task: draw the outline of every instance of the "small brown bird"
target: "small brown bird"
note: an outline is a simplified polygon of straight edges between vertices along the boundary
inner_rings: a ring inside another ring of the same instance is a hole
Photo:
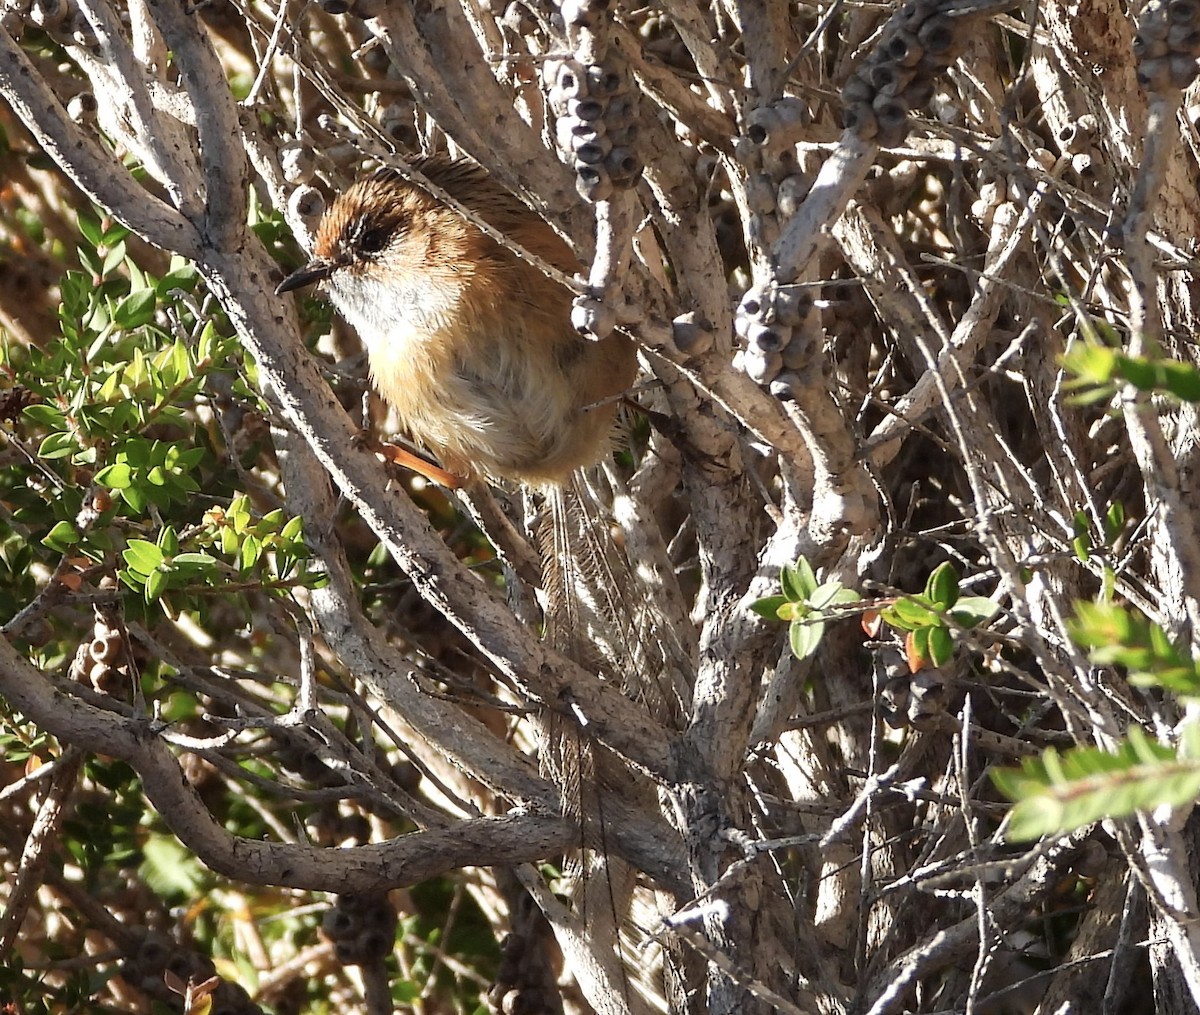
[[[561,484],[574,470],[597,463],[608,449],[619,396],[630,386],[638,369],[633,344],[621,335],[590,343],[570,326],[571,293],[395,171],[380,170],[356,182],[336,200],[321,220],[312,260],[276,287],[280,294],[323,280],[333,304],[366,343],[373,380],[385,399],[394,406],[415,440],[439,458],[447,470],[465,480],[481,475],[539,486]],[[580,268],[569,248],[544,221],[472,163],[431,156],[413,165],[502,234],[567,274]]]
[[[547,591],[547,638],[560,648],[591,659],[608,644],[619,648],[640,634],[624,603],[621,583],[611,580],[615,550],[606,525],[593,524],[572,473],[599,461],[609,448],[619,399],[633,381],[638,367],[633,343],[619,335],[593,343],[576,334],[570,323],[571,293],[400,174],[385,169],[359,180],[334,202],[320,223],[312,260],[277,286],[280,294],[323,280],[333,304],[366,342],[374,382],[416,440],[463,481],[482,475],[545,488],[550,523],[543,530],[543,586]],[[636,884],[632,876],[608,878],[606,872],[623,867],[589,843],[590,856],[576,883],[589,929],[581,933],[576,920],[554,925],[559,941],[597,1010],[623,1014],[644,1009],[630,1006],[617,928]],[[502,234],[568,275],[580,268],[570,249],[544,222],[473,164],[431,157],[414,163],[425,175]],[[585,738],[547,712],[542,762],[562,788],[565,813],[580,813],[584,773],[592,771],[592,751]],[[612,666],[631,685],[638,670],[633,652]],[[600,586],[598,594],[578,595],[589,584]],[[598,637],[601,650],[585,644]]]

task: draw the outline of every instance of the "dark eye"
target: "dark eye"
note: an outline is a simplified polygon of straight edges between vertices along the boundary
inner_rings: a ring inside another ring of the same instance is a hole
[[[381,252],[388,244],[392,231],[382,225],[365,230],[358,239],[356,246],[358,254],[371,255]]]

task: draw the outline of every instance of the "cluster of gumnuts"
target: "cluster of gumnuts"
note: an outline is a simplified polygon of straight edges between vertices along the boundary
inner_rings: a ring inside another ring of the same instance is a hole
[[[868,57],[843,86],[844,124],[861,138],[885,146],[896,146],[904,140],[909,130],[909,112],[926,106],[933,93],[936,77],[952,63],[956,48],[956,21],[940,9],[943,5],[936,0],[907,0],[885,25],[878,42]]]
[[[337,896],[334,905],[326,912],[322,922],[322,933],[333,945],[336,959],[344,965],[359,965],[380,960],[392,952],[398,921],[398,915],[386,892],[372,893],[345,893]]]
[[[28,24],[41,29],[63,45],[75,45],[88,49],[98,49],[98,41],[94,30],[78,5],[70,0],[5,0],[0,18],[0,23],[15,39],[19,39]]]
[[[122,978],[132,986],[156,1000],[167,1003],[177,1009],[182,1008],[182,998],[177,990],[168,986],[168,979],[172,979],[176,985],[201,984],[216,976],[215,966],[208,956],[177,945],[163,934],[147,931],[133,953],[125,961],[121,969]],[[247,992],[236,983],[221,980],[207,995],[211,1002],[210,1015],[262,1015],[262,1009],[252,1001]]]
[[[561,1010],[561,994],[552,976],[543,975],[548,969],[545,963],[531,959],[530,952],[536,944],[523,935],[509,933],[500,941],[501,963],[494,983],[488,992],[487,999],[490,1010],[508,1015],[536,1015]]]
[[[1186,88],[1197,76],[1197,60],[1200,55],[1200,4],[1195,0],[1150,0],[1138,19],[1138,30],[1133,43],[1134,54],[1138,61],[1137,78],[1148,91],[1166,91]]]
[[[560,1015],[563,1007],[553,963],[547,960],[553,931],[528,893],[518,890],[510,895],[511,930],[500,941],[501,961],[494,982],[487,995],[489,1010],[505,1015]],[[501,876],[497,879],[502,889],[505,879]]]
[[[555,137],[559,148],[576,173],[576,189],[585,200],[595,202],[609,197],[613,191],[634,185],[644,167],[636,152],[638,94],[627,67],[613,47],[607,45],[607,0],[564,0],[560,11],[574,55],[545,62],[543,72],[548,98],[555,120]]]
[[[128,689],[130,680],[129,657],[124,628],[118,609],[110,604],[99,603],[94,608],[94,621],[91,638],[79,647],[72,668],[75,679],[90,685],[92,689],[100,693],[119,696]],[[101,588],[115,590],[115,580],[107,577]]]
[[[736,142],[735,151],[743,165],[756,167],[747,179],[746,194],[750,210],[757,215],[777,214],[784,220],[795,213],[811,185],[811,180],[801,172],[797,162],[795,145],[803,136],[810,122],[810,111],[807,102],[795,97],[783,96],[768,104],[755,107],[747,114],[744,135]]]
[[[812,359],[811,342],[801,333],[814,323],[815,307],[808,289],[798,285],[780,285],[773,282],[763,285],[756,285],[746,292],[735,314],[735,328],[741,347],[735,357],[735,364],[757,383],[768,386],[772,393],[782,398],[790,398],[798,380],[797,373]]]

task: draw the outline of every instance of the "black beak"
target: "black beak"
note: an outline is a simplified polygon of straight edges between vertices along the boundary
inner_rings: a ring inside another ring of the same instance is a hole
[[[307,286],[330,277],[338,266],[335,262],[321,259],[315,259],[286,277],[274,290],[278,296]]]

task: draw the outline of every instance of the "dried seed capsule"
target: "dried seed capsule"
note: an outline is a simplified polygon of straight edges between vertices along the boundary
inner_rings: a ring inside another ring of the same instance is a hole
[[[796,124],[805,126],[811,123],[811,111],[806,101],[794,96],[785,96],[775,101],[774,106],[782,122],[787,125]]]
[[[1169,48],[1165,38],[1152,38],[1140,31],[1133,41],[1132,49],[1135,56],[1138,60],[1151,59],[1164,57],[1169,53]]]
[[[606,168],[612,177],[614,184],[618,185],[631,183],[636,180],[642,170],[642,164],[633,151],[626,147],[613,147],[604,162]]]
[[[672,337],[675,345],[684,356],[695,357],[707,352],[713,347],[715,338],[707,323],[700,320],[694,311],[676,318],[672,324]]]
[[[747,345],[748,351],[763,354],[778,353],[787,346],[792,337],[791,329],[778,323],[772,327],[758,321],[751,325],[747,330]]]
[[[936,7],[934,0],[908,0],[901,8],[896,17],[897,23],[909,26],[919,24],[932,14]]]
[[[848,79],[842,90],[843,102],[849,105],[859,102],[870,102],[874,97],[874,90],[870,83],[858,73]]]
[[[279,151],[279,158],[280,166],[286,181],[294,185],[309,183],[315,174],[315,161],[312,147],[299,141],[292,141],[284,144]]]
[[[916,35],[909,31],[897,29],[886,36],[879,49],[886,57],[890,61],[901,67],[913,67],[919,63],[924,54],[924,49]]]
[[[1172,87],[1181,89],[1190,85],[1197,75],[1197,64],[1196,57],[1191,54],[1175,54],[1168,59],[1168,81]]]
[[[604,162],[611,148],[611,143],[606,137],[599,137],[581,144],[575,150],[574,155],[577,163],[589,166],[599,165]]]
[[[576,331],[588,338],[598,340],[608,337],[616,328],[616,315],[614,310],[607,304],[588,296],[580,296],[575,299],[571,312],[571,322]]]
[[[939,55],[947,53],[953,45],[954,41],[953,25],[949,18],[943,15],[937,15],[930,18],[918,29],[917,38],[928,54]]]
[[[607,173],[600,167],[580,163],[576,163],[575,167],[576,175],[576,190],[585,201],[594,202],[607,199],[612,196],[613,184]]]
[[[1166,57],[1157,57],[1144,60],[1139,64],[1136,75],[1140,85],[1149,91],[1164,91],[1170,86],[1170,78],[1168,65]]]
[[[810,366],[812,362],[812,350],[817,344],[816,339],[806,333],[806,329],[795,329],[792,340],[782,351],[782,361],[784,370],[798,371]]]
[[[625,90],[625,81],[621,72],[614,67],[604,64],[591,64],[586,69],[586,81],[589,92],[602,97],[612,97]]]
[[[75,45],[97,55],[101,54],[101,46],[93,28],[80,11],[73,11],[71,16],[66,20],[62,29]]]
[[[773,131],[779,128],[779,114],[770,106],[760,106],[750,111],[746,119],[747,126],[746,135],[752,143],[759,146],[766,144]]]
[[[1176,51],[1185,51],[1190,52],[1195,50],[1200,39],[1200,32],[1194,24],[1175,24],[1170,27],[1166,41],[1169,48]]]
[[[68,0],[35,0],[29,11],[29,20],[37,26],[48,29],[54,28],[65,19],[70,11]]]
[[[903,140],[908,131],[908,108],[906,103],[898,98],[890,96],[878,96],[872,105],[878,124],[881,144],[896,144]]]
[[[391,951],[395,935],[388,935],[378,930],[367,930],[360,935],[356,943],[356,953],[364,960],[377,959],[388,955]]]
[[[588,95],[588,86],[585,69],[579,61],[569,59],[547,63],[546,73],[552,75],[550,79],[550,89],[565,101],[569,99],[582,97]]]
[[[594,122],[606,119],[607,105],[600,99],[593,97],[586,97],[568,100],[565,111],[567,116],[586,122]]]
[[[933,95],[935,85],[933,77],[919,77],[913,81],[905,93],[904,99],[910,110],[923,108],[928,104]]]
[[[1192,0],[1172,0],[1167,6],[1168,20],[1175,25],[1190,25],[1196,23],[1200,14],[1200,7]]]
[[[777,210],[780,215],[789,218],[796,214],[810,188],[810,181],[804,176],[800,174],[792,174],[780,181],[777,191]]]
[[[760,173],[752,175],[747,182],[746,191],[747,203],[751,212],[757,215],[767,215],[773,213],[776,207],[776,198],[774,186],[768,176]]]
[[[902,94],[914,77],[912,72],[901,67],[890,63],[878,64],[871,68],[870,80],[877,93],[892,96]]]
[[[638,124],[634,122],[622,127],[615,127],[609,124],[607,135],[613,147],[632,147],[638,136]]]
[[[595,26],[597,14],[596,5],[588,0],[563,0],[560,9],[565,24],[572,27],[581,28],[588,28]]]
[[[1138,24],[1138,35],[1143,37],[1148,41],[1165,41],[1169,26],[1169,22],[1167,18],[1159,16],[1161,12],[1155,11],[1146,13]]]
[[[878,132],[878,124],[874,109],[868,101],[861,101],[848,106],[843,112],[843,126],[852,131],[865,142],[874,138]]]
[[[603,125],[574,120],[570,118],[564,117],[556,121],[555,132],[557,144],[563,151],[569,153],[576,152],[585,145],[598,143],[603,132]]]
[[[95,638],[89,643],[88,652],[91,659],[98,663],[111,664],[118,661],[121,654],[123,640],[119,632],[109,631],[100,636]]]
[[[604,113],[604,120],[610,132],[636,126],[637,109],[634,97],[627,95],[620,95],[611,99],[608,103]]]
[[[774,308],[776,319],[783,325],[789,328],[798,327],[805,319],[813,308],[812,298],[807,291],[798,287],[792,286],[779,289],[776,293]]]
[[[748,290],[744,295],[739,305],[737,313],[740,318],[751,319],[758,317],[763,312],[764,300],[762,288],[755,287]]]
[[[777,352],[761,352],[752,348],[744,351],[742,358],[742,367],[744,371],[751,379],[760,384],[767,384],[779,374],[783,365],[782,356]]]
[[[289,212],[306,221],[318,219],[325,212],[325,199],[319,190],[310,186],[300,186],[293,191],[288,200]]]
[[[795,401],[800,387],[800,378],[795,372],[786,371],[777,375],[768,385],[769,392],[775,397],[782,401]]]

